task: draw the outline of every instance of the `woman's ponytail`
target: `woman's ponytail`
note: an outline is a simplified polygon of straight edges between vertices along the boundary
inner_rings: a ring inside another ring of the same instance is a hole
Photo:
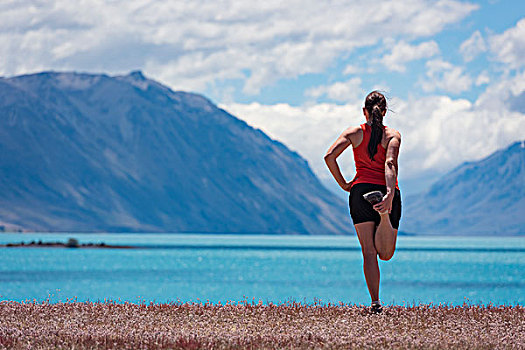
[[[386,100],[383,94],[377,91],[372,91],[367,97],[365,101],[365,109],[368,111],[372,129],[370,139],[368,145],[368,150],[369,156],[372,160],[377,152],[377,148],[380,143],[382,139],[384,126],[383,125],[383,112],[386,111]]]

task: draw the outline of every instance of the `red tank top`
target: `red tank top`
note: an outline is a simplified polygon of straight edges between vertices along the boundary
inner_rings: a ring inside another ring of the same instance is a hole
[[[353,148],[353,151],[356,168],[356,174],[353,180],[353,184],[366,183],[382,185],[386,185],[385,172],[386,149],[379,143],[377,147],[377,152],[374,156],[374,160],[370,159],[368,152],[368,145],[371,134],[371,126],[365,123],[360,126],[363,131],[363,139],[358,147]],[[398,188],[398,183],[396,178],[396,188]]]

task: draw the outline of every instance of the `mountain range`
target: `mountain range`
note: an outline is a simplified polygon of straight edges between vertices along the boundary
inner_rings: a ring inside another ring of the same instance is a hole
[[[351,228],[346,204],[321,185],[305,160],[282,144],[218,107],[201,95],[172,90],[137,71],[123,76],[91,74],[46,72],[0,79],[0,222],[6,227],[35,231],[118,232],[205,232],[313,234],[349,234]]]
[[[433,234],[492,235],[525,235],[525,141],[514,143],[508,147],[498,151],[480,161],[464,163],[444,176],[432,185],[427,191],[406,198],[400,230],[416,234],[427,233]]]
[[[137,232],[275,233],[294,234],[347,234],[353,232],[346,202],[324,188],[301,156],[197,94],[171,90],[137,71],[123,76],[92,74],[46,72],[0,79],[0,231]],[[441,178],[426,190],[404,199],[400,232],[419,234],[474,235],[525,235],[525,141],[515,143],[479,161],[464,163]]]

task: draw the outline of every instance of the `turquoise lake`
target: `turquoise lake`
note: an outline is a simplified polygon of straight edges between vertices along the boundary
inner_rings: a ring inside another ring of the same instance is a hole
[[[311,302],[318,300],[337,303],[368,304],[369,298],[363,274],[360,248],[356,237],[308,236],[206,235],[173,234],[0,234],[0,244],[36,241],[66,241],[70,236],[78,239],[80,243],[96,243],[138,245],[140,249],[10,248],[0,248],[0,300],[31,300],[56,302],[74,298],[80,301],[102,301],[106,299],[135,302],[204,301],[218,302],[252,300],[277,303],[291,300]],[[396,254],[390,262],[380,262],[381,278],[380,298],[384,303],[398,305],[420,303],[449,304],[525,304],[525,237],[415,237],[399,236]]]

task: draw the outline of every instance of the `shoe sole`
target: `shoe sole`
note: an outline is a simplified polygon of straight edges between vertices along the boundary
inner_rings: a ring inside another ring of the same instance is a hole
[[[381,202],[383,199],[383,193],[379,191],[371,191],[373,192],[369,192],[363,195],[363,198],[369,202],[370,204],[374,205]]]
[[[383,201],[383,193],[379,191],[371,191],[373,192],[369,192],[363,195],[363,198],[369,202],[372,206]],[[380,214],[383,214],[387,213],[386,210],[385,212],[381,212]]]

